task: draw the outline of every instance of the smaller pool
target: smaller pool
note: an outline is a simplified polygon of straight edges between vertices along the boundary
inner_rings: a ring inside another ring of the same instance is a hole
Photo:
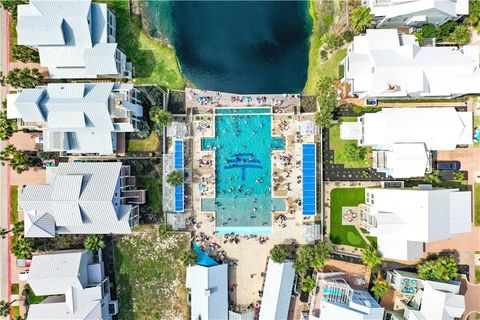
[[[194,250],[197,255],[197,264],[203,266],[209,267],[218,265],[218,263],[204,252],[196,243],[197,242],[193,242],[193,246]]]
[[[323,294],[328,295],[338,295],[342,293],[342,290],[338,289],[328,288],[323,288],[322,290]]]

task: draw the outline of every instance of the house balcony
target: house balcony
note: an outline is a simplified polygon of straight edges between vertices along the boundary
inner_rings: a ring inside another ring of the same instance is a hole
[[[121,192],[121,197],[127,201],[127,203],[138,204],[142,204],[146,203],[146,190],[124,190],[122,191]]]

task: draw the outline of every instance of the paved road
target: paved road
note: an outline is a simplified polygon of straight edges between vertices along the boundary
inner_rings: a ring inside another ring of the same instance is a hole
[[[0,239],[0,300],[8,300],[8,243],[7,239]],[[4,228],[8,228],[7,222],[8,218],[8,197],[7,174],[7,167],[3,166],[0,166],[0,227]],[[7,41],[8,41],[6,12],[2,9],[0,9],[0,70],[5,74],[8,67],[7,48]],[[0,87],[0,101],[4,100],[6,96],[6,87]],[[0,149],[3,149],[5,144],[2,140],[0,143]]]

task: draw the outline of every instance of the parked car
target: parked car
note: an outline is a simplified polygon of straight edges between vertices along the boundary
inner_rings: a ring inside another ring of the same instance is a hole
[[[448,170],[459,171],[461,167],[461,165],[460,161],[438,161],[436,164],[436,168],[439,170]]]

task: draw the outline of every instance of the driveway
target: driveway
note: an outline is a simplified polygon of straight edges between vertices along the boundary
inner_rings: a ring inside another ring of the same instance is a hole
[[[27,133],[20,131],[14,133],[12,137],[8,140],[8,143],[11,144],[15,145],[17,149],[23,150],[26,151],[33,151],[37,150],[36,145],[35,138],[43,135],[39,132],[33,132]]]
[[[46,170],[42,168],[32,168],[20,174],[19,174],[13,170],[11,170],[11,185],[17,185],[21,186],[26,185],[45,184],[46,182]]]
[[[480,148],[470,146],[467,148],[458,148],[454,150],[450,151],[437,151],[437,160],[443,161],[452,160],[457,160],[461,162],[461,170],[468,171],[468,184],[473,185],[479,177],[480,173]]]

